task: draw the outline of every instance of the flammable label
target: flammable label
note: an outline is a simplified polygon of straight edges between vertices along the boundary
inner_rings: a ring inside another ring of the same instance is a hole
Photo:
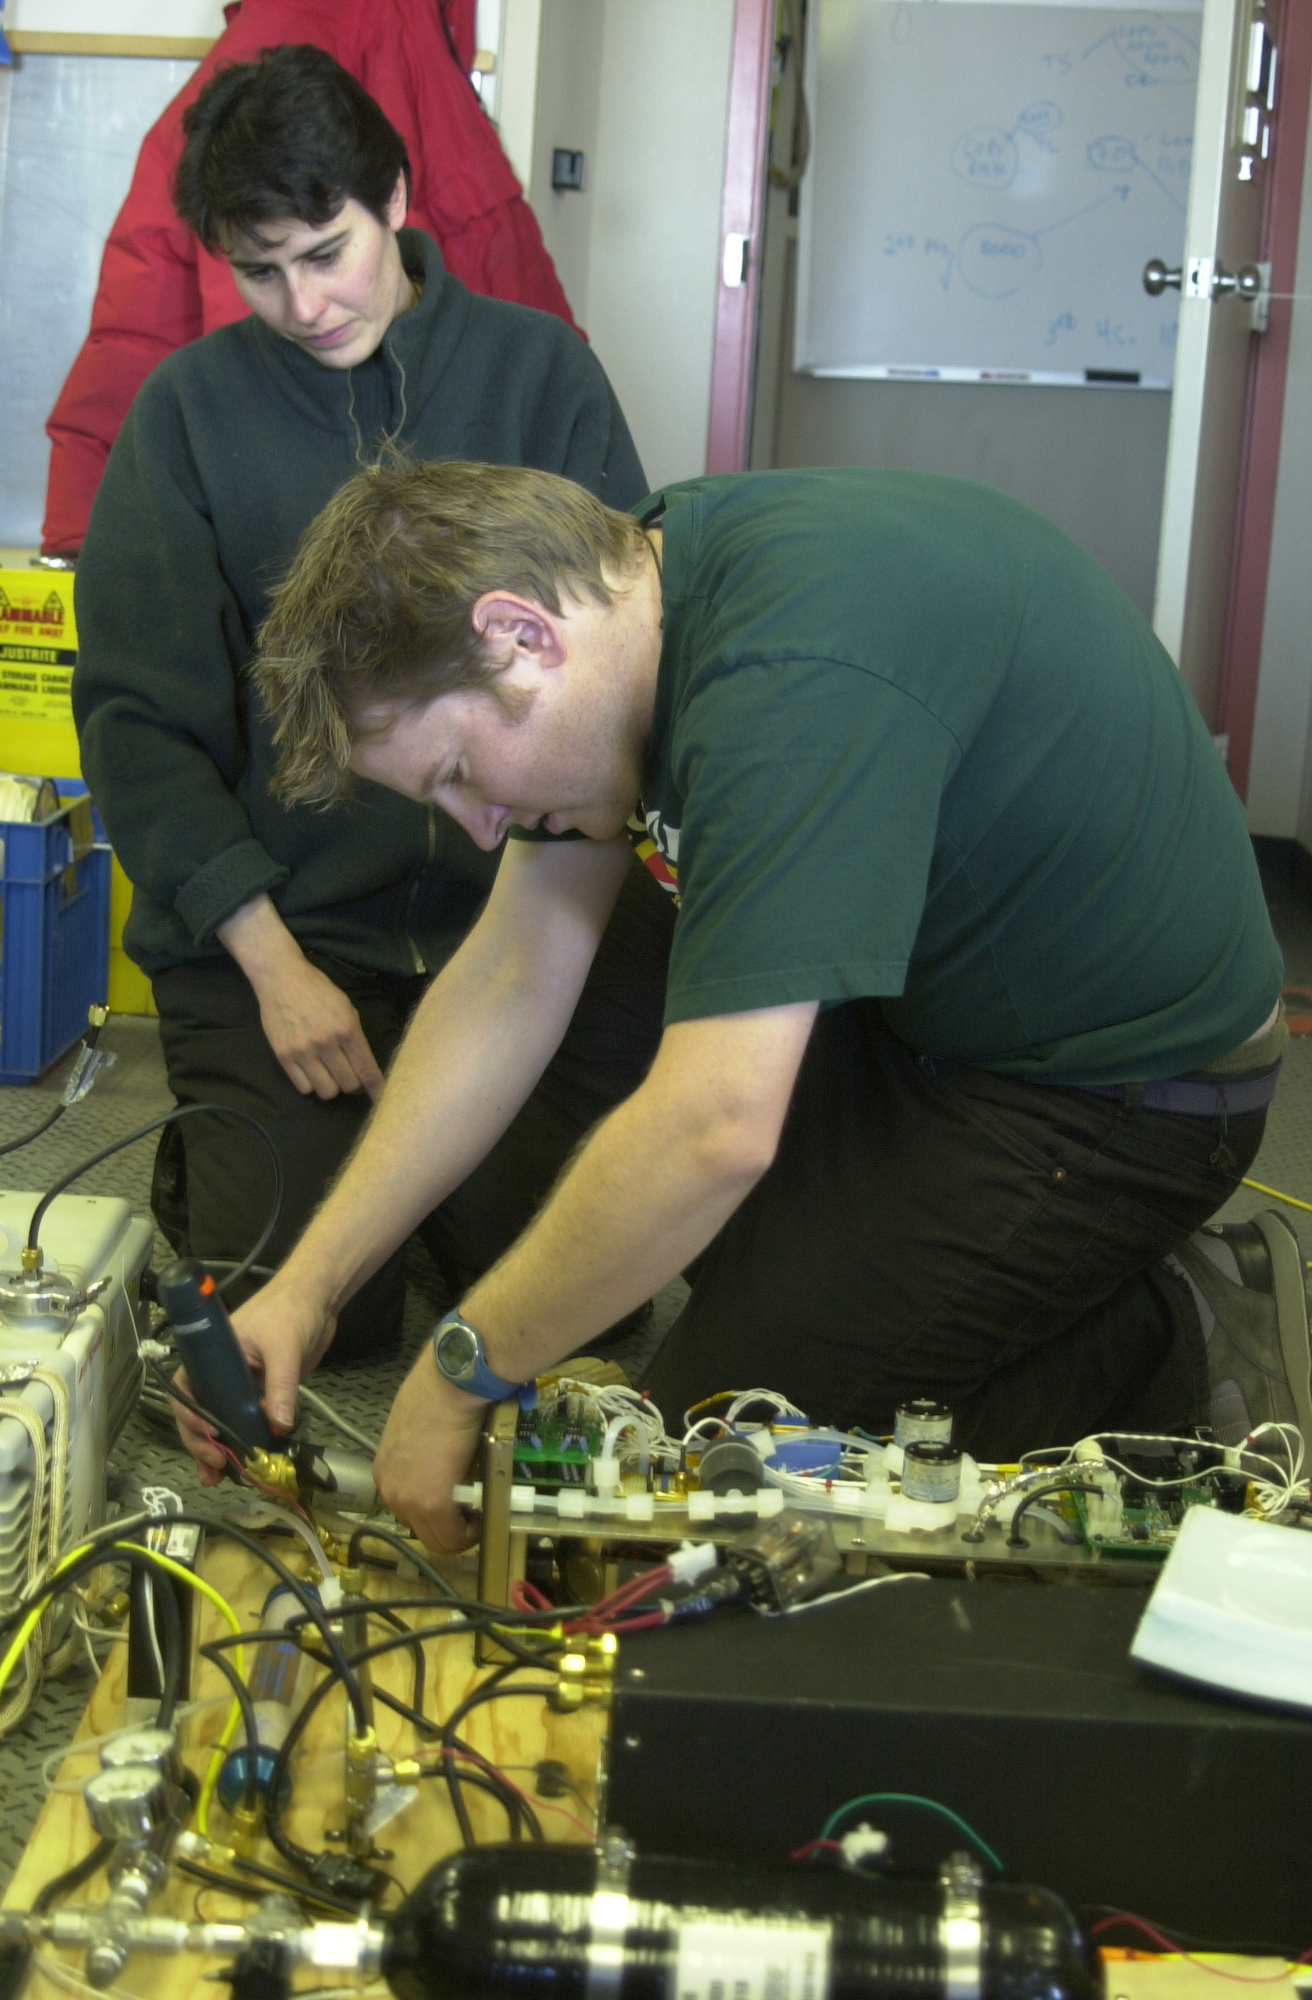
[[[72,573],[5,569],[0,570],[0,715],[55,722],[71,721],[71,680],[78,653],[73,608],[73,580]]]

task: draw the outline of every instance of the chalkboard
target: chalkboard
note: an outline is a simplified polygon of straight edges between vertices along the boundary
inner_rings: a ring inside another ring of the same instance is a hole
[[[806,59],[813,146],[800,206],[794,366],[805,373],[854,377],[1171,387],[1179,294],[1150,299],[1140,282],[1149,257],[1180,263],[1190,165],[1202,9],[1190,3],[1157,11],[989,0],[811,0]]]

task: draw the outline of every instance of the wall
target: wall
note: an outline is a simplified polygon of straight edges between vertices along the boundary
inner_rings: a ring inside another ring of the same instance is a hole
[[[1310,123],[1281,437],[1279,464],[1248,793],[1249,823],[1253,833],[1296,838],[1312,850],[1312,567],[1309,563],[1309,524],[1312,520],[1312,458],[1307,443],[1312,434],[1312,311],[1305,296],[1312,291],[1312,131]]]
[[[588,324],[591,250],[600,164],[598,149],[606,7],[606,0],[549,0],[549,28],[540,48],[529,185],[532,204],[568,299],[581,324]],[[551,182],[552,151],[558,147],[586,153],[583,191],[552,191]]]
[[[654,487],[704,470],[718,266],[719,228],[733,0],[548,0],[541,6],[533,129],[528,170],[530,198],[573,305],[615,387]],[[530,34],[529,10],[541,0],[507,0],[502,42],[503,142],[511,150],[505,115],[507,93],[521,60],[511,37]],[[588,155],[585,194],[554,194],[549,185],[552,147],[582,148]]]
[[[1168,393],[820,379],[793,373],[785,359],[792,316],[794,239],[771,227],[762,298],[776,297],[785,332],[763,323],[761,347],[782,353],[772,406],[760,407],[759,397],[771,397],[771,383],[761,379],[754,431],[754,465],[865,465],[932,471],[979,480],[1024,501],[1061,527],[1100,561],[1147,617],[1152,613],[1170,401]],[[781,250],[789,262],[784,283],[771,287],[771,270]]]

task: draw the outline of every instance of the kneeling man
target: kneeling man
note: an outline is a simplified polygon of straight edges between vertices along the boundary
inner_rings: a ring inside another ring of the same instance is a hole
[[[236,1321],[275,1417],[287,1422],[344,1301],[495,1142],[544,1069],[571,1015],[634,845],[678,905],[661,1046],[646,1081],[595,1128],[522,1238],[472,1289],[401,1387],[376,1465],[383,1497],[433,1547],[466,1538],[450,1489],[465,1473],[486,1405],[586,1342],[690,1266],[693,1290],[647,1381],[670,1421],[706,1392],[768,1383],[819,1419],[883,1430],[904,1395],[932,1391],[955,1408],[959,1443],[989,1459],[1107,1429],[1167,1431],[1208,1418],[1235,1437],[1274,1417],[1312,1429],[1307,1326],[1296,1240],[1276,1218],[1189,1239],[1237,1186],[1257,1148],[1284,1044],[1281,971],[1240,806],[1178,673],[1140,616],[1095,563],[1034,513],[981,485],[897,472],[827,471],[699,479],[657,493],[632,519],[564,481],[533,470],[451,464],[361,473],[308,529],[264,631],[258,674],[282,754],[276,782],[285,800],[332,800],[359,774],[444,809],[485,849],[512,834],[485,914],[422,1002],[353,1161],[284,1267]]]

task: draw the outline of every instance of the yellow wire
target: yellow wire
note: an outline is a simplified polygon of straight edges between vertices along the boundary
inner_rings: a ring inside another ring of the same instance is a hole
[[[1243,1182],[1244,1186],[1286,1203],[1306,1212],[1312,1213],[1312,1204],[1252,1179],[1245,1178]]]
[[[208,1599],[215,1606],[233,1634],[238,1635],[243,1631],[235,1609],[209,1582],[160,1552],[139,1544],[114,1543],[107,1546],[141,1556]],[[97,1545],[88,1543],[70,1552],[52,1572],[44,1591],[24,1620],[0,1665],[0,1694],[50,1600],[58,1591],[60,1576]],[[234,1699],[222,1730],[216,1742],[198,1800],[196,1812],[197,1831],[207,1836],[209,1807],[221,1765],[241,1720],[240,1704]],[[233,1648],[235,1670],[245,1678],[244,1647]]]
[[[196,1806],[196,1827],[202,1836],[208,1837],[209,1808],[222,1764],[241,1721],[240,1704],[234,1699],[212,1753]],[[233,1634],[240,1635],[242,1628],[237,1613],[224,1597],[205,1579],[156,1551],[146,1550],[150,1560],[204,1596],[215,1606]],[[232,1649],[234,1667],[241,1678],[245,1679],[246,1669],[244,1648],[239,1645]],[[140,1545],[113,1544],[115,1548],[136,1547]]]

